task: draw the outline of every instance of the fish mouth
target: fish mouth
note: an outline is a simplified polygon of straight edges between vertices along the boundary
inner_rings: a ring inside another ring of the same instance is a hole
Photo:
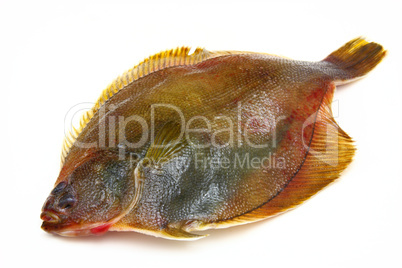
[[[43,221],[41,228],[45,231],[49,233],[56,234],[62,236],[68,237],[83,236],[88,235],[86,230],[81,228],[75,224],[68,224],[64,223],[64,225],[60,220],[56,220],[56,218],[50,218],[55,215],[51,213],[42,214],[41,217]]]
[[[68,228],[68,230],[70,226],[63,221],[61,216],[60,216],[55,212],[51,210],[43,210],[40,216],[40,217],[43,221],[41,228],[45,231],[51,233],[59,234]]]
[[[65,223],[63,224],[59,218],[55,214],[51,212],[43,213],[42,212],[41,217],[43,221],[41,228],[45,231],[49,233],[55,234],[66,237],[88,236],[93,235],[101,235],[108,231],[112,224],[110,223],[101,223],[84,225],[71,223],[69,224]]]
[[[61,221],[59,216],[53,212],[49,211],[43,211],[40,216],[40,217],[44,222],[51,224],[56,224],[61,222],[59,221]]]

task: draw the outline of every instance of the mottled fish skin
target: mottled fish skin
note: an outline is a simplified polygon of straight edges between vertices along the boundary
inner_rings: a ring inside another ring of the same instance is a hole
[[[139,78],[120,78],[120,84],[90,117],[67,152],[56,185],[66,185],[62,193],[53,193],[43,207],[44,230],[64,235],[82,235],[103,233],[109,229],[119,231],[132,230],[171,239],[196,239],[202,237],[189,231],[226,227],[267,218],[296,206],[337,178],[352,160],[354,149],[351,138],[332,119],[330,105],[336,85],[363,76],[377,65],[386,54],[380,45],[356,38],[320,62],[297,61],[266,54],[243,52],[218,52],[198,51],[199,59],[191,63],[185,54],[181,61],[172,64],[165,51],[152,57],[153,69],[147,71],[144,66],[151,68],[149,62],[136,71]],[[70,211],[57,208],[59,200],[68,194],[73,197]],[[208,131],[192,131],[208,127]],[[94,190],[97,185],[102,185],[99,190]],[[98,203],[99,196],[105,201]]]

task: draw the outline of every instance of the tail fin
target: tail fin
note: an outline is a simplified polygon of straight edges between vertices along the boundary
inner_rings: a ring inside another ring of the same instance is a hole
[[[373,42],[368,42],[364,38],[359,37],[350,41],[327,57],[322,61],[332,63],[337,69],[334,74],[334,79],[338,82],[345,82],[364,76],[370,71],[383,59],[386,54],[386,52],[381,45]]]

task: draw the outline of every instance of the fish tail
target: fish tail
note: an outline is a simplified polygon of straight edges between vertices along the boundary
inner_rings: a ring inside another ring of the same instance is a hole
[[[386,53],[382,46],[376,43],[367,41],[361,36],[350,41],[340,48],[332,53],[323,60],[324,63],[331,63],[331,70],[335,65],[335,70],[331,72],[331,75],[335,81],[340,84],[346,83],[357,78],[359,78],[365,75],[369,72],[385,57]]]

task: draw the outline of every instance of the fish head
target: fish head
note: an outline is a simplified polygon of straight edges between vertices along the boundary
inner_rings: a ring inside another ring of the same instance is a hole
[[[135,205],[138,200],[138,185],[136,185],[133,169],[127,161],[121,160],[115,155],[111,153],[100,153],[86,159],[68,174],[60,175],[55,186],[46,200],[42,208],[41,219],[43,220],[42,229],[48,232],[58,234],[64,236],[72,236],[97,235],[105,233],[111,226],[127,214]]]

